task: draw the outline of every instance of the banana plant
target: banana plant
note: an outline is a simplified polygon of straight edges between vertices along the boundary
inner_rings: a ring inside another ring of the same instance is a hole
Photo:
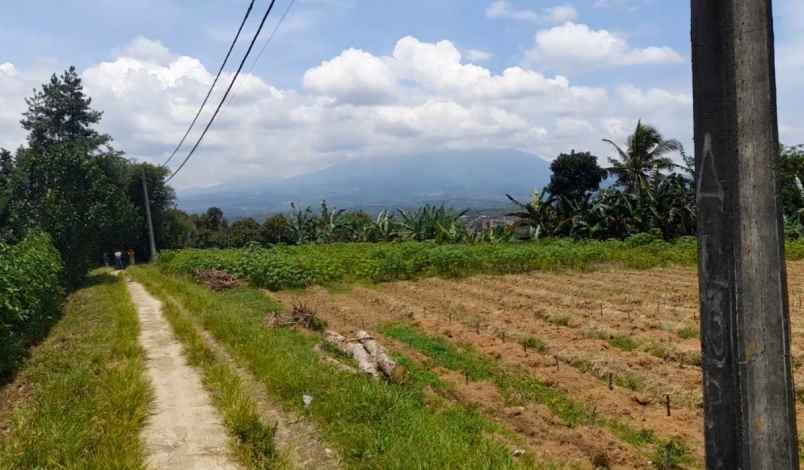
[[[550,194],[545,187],[538,195],[535,192],[528,203],[522,203],[509,194],[505,196],[521,210],[507,214],[518,219],[514,226],[517,228],[524,227],[528,229],[530,239],[538,239],[539,237],[552,235],[555,229],[557,218],[557,212],[555,208],[556,197]]]

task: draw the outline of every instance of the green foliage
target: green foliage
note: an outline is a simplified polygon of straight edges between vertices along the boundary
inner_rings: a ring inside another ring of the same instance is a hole
[[[637,124],[635,131],[628,139],[628,147],[623,149],[611,140],[603,139],[616,150],[619,158],[610,158],[611,167],[608,171],[617,178],[617,184],[624,188],[626,192],[640,196],[648,191],[659,179],[662,171],[670,170],[675,167],[673,161],[666,156],[668,153],[681,150],[681,144],[675,140],[665,140],[656,128],[643,124],[640,120]]]
[[[696,259],[696,246],[694,240],[683,239],[675,242],[666,242],[659,239],[648,244],[635,246],[628,242],[616,241],[597,241],[575,242],[568,240],[548,240],[524,243],[489,243],[442,245],[429,242],[380,243],[376,244],[350,243],[292,246],[277,246],[269,249],[261,248],[210,250],[190,249],[164,252],[160,262],[170,271],[190,274],[213,269],[223,270],[251,283],[255,286],[278,290],[354,280],[381,282],[430,276],[457,277],[480,273],[516,273],[538,270],[589,269],[598,264],[609,263],[640,269],[676,264],[693,265]]]
[[[601,182],[607,176],[607,172],[598,165],[597,158],[588,152],[581,152],[577,153],[573,150],[570,154],[560,154],[550,165],[552,173],[551,179],[547,189],[551,194],[568,202],[579,202],[586,198],[589,194],[598,190]]]
[[[14,370],[30,345],[37,340],[43,337],[58,315],[62,297],[61,283],[63,272],[62,262],[48,235],[36,234],[28,237],[18,244],[9,246],[0,242],[0,380],[9,373]]]
[[[68,142],[79,142],[94,149],[108,143],[112,139],[99,133],[91,127],[101,121],[102,113],[91,108],[91,99],[84,94],[82,81],[75,68],[71,66],[61,76],[53,75],[48,83],[43,84],[41,90],[35,91],[33,96],[26,99],[28,110],[24,113],[21,122],[23,128],[29,132],[28,142],[31,147],[41,150]]]
[[[40,230],[50,234],[64,261],[67,282],[70,287],[78,286],[92,263],[100,257],[100,251],[103,241],[118,238],[136,224],[137,216],[136,209],[119,187],[119,183],[108,171],[107,159],[118,158],[112,154],[96,155],[93,149],[84,143],[76,142],[50,145],[47,149],[29,148],[17,157],[17,170],[11,182],[10,199],[10,224],[17,236],[22,236],[30,231]]]

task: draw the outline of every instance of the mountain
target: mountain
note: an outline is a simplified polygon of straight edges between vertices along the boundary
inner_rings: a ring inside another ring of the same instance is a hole
[[[507,207],[511,204],[505,198],[506,193],[525,198],[533,191],[547,184],[550,176],[549,163],[535,155],[512,150],[478,150],[474,151],[453,151],[402,156],[351,160],[342,162],[322,170],[282,180],[256,183],[232,183],[204,189],[196,189],[178,192],[179,207],[189,212],[201,212],[212,206],[220,207],[229,218],[252,216],[257,217],[272,213],[288,211],[291,201],[299,206],[317,206],[325,199],[331,207],[357,209],[376,212],[384,208],[415,207],[427,203],[443,203],[456,208],[472,208],[481,209]]]

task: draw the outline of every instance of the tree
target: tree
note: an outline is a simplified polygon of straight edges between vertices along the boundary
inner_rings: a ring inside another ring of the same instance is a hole
[[[804,208],[804,188],[799,187],[804,181],[804,146],[801,145],[792,147],[782,146],[779,158],[777,171],[779,180],[779,190],[785,216],[789,218],[794,218],[798,219],[802,208]]]
[[[177,249],[190,247],[195,229],[191,216],[176,208],[170,207],[165,210],[161,226],[162,232],[159,247],[163,249]]]
[[[19,239],[30,231],[41,229],[50,234],[60,252],[64,262],[68,285],[74,287],[79,283],[94,260],[98,260],[101,241],[122,235],[121,227],[130,227],[137,214],[134,207],[120,188],[119,183],[106,172],[102,160],[92,153],[93,145],[77,141],[52,144],[46,148],[28,148],[18,154],[17,167],[11,179],[9,210],[9,223]]]
[[[248,218],[240,219],[232,223],[229,229],[229,241],[232,247],[243,247],[252,242],[260,242],[260,224],[250,217]]]
[[[597,158],[588,152],[576,153],[573,149],[570,154],[560,154],[551,164],[552,175],[547,190],[560,201],[564,201],[564,205],[571,202],[580,202],[599,189],[600,184],[607,175],[607,171],[601,168],[597,162]]]
[[[610,139],[602,140],[612,145],[618,154],[618,158],[610,158],[611,167],[608,171],[617,178],[617,184],[627,192],[641,197],[660,181],[663,171],[671,170],[676,166],[671,159],[666,156],[670,152],[682,150],[682,145],[676,140],[665,140],[661,134],[654,128],[639,121],[633,134],[629,136],[627,149],[623,149]]]
[[[286,216],[282,214],[278,214],[267,218],[260,227],[260,238],[264,243],[277,244],[283,243],[288,244],[292,243],[293,239],[293,235],[290,226],[290,222]]]
[[[22,125],[28,132],[28,146],[20,149],[17,153],[5,184],[8,198],[6,219],[13,238],[20,239],[33,230],[43,230],[51,236],[60,252],[65,265],[66,281],[71,288],[79,283],[93,262],[100,259],[100,248],[107,243],[114,243],[118,246],[125,242],[138,218],[137,210],[124,192],[127,163],[120,152],[116,152],[109,146],[110,138],[97,132],[93,127],[100,122],[102,114],[90,107],[91,99],[84,95],[80,78],[72,66],[60,76],[55,75],[27,100],[28,110],[23,114]],[[8,152],[3,152],[2,161],[8,161]]]
[[[53,145],[70,142],[79,142],[92,151],[112,141],[108,135],[101,134],[91,127],[101,122],[102,113],[91,108],[91,99],[84,94],[82,81],[74,67],[71,67],[60,76],[53,74],[49,82],[44,84],[40,91],[35,91],[33,96],[26,99],[28,110],[24,113],[21,122],[23,128],[29,132],[28,141],[30,147],[41,150],[46,149]]]
[[[10,189],[10,179],[14,169],[14,160],[10,151],[0,147],[0,242],[10,238],[11,234],[8,225],[8,203],[10,199],[9,191]]]
[[[127,194],[141,216],[142,220],[138,221],[138,225],[131,227],[131,235],[127,243],[143,255],[149,251],[148,234],[145,222],[145,201],[142,182],[143,174],[146,180],[157,248],[165,245],[166,232],[167,228],[166,212],[175,206],[175,191],[164,182],[171,172],[166,168],[145,163],[133,164],[126,161],[125,181]]]

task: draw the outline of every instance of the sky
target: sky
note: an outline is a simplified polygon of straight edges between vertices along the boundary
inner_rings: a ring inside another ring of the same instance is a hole
[[[265,31],[227,103],[201,147],[173,182],[178,189],[276,179],[314,171],[348,159],[400,156],[452,149],[517,149],[550,160],[562,152],[590,150],[604,161],[614,153],[602,138],[623,142],[640,119],[658,128],[666,138],[677,138],[692,152],[692,117],[689,1],[672,0],[297,0],[257,63],[253,60],[291,0],[278,0]],[[248,0],[44,0],[17,3],[0,21],[0,147],[14,149],[26,141],[19,122],[27,96],[53,73],[75,64],[95,107],[105,113],[100,129],[114,137],[115,147],[137,160],[162,164],[181,138],[205,94],[248,5]],[[774,7],[780,127],[782,142],[789,145],[804,143],[804,0],[775,0]],[[269,0],[259,0],[221,82],[228,83]],[[199,121],[205,123],[214,106],[210,106]],[[199,125],[187,141],[193,142],[201,129]],[[220,84],[210,103],[218,104]]]

